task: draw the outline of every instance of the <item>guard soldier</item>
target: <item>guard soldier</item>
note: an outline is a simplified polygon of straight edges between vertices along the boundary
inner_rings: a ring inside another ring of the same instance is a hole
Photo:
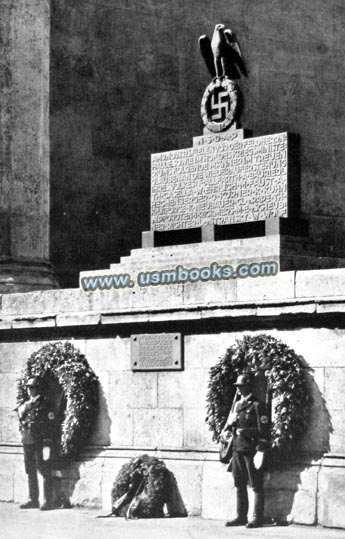
[[[229,415],[224,431],[231,429],[233,437],[233,447],[232,470],[237,496],[237,515],[235,519],[226,522],[225,526],[237,526],[244,525],[248,528],[256,528],[262,526],[264,510],[264,490],[263,486],[264,474],[264,455],[268,448],[269,423],[265,404],[257,400],[251,390],[252,380],[249,374],[241,374],[235,384],[241,397],[235,404],[234,409]],[[248,502],[247,483],[254,490],[254,510],[252,520],[247,523]]]
[[[44,397],[40,395],[39,381],[38,377],[33,377],[28,380],[26,385],[29,397],[16,408],[19,417],[24,453],[25,470],[28,476],[29,501],[19,506],[22,509],[39,508],[39,492],[37,470],[43,475],[44,504],[41,506],[41,510],[48,510],[53,508],[52,503],[52,488],[51,465],[52,441],[53,441],[55,425],[55,416],[48,402]]]

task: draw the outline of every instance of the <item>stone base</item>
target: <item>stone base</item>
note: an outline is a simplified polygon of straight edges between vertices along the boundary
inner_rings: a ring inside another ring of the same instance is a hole
[[[111,273],[123,273],[127,272],[134,274],[139,271],[152,271],[158,269],[169,269],[180,264],[188,268],[207,266],[214,262],[221,264],[230,264],[234,266],[244,263],[274,261],[278,263],[280,271],[288,271],[310,269],[323,269],[345,267],[345,258],[336,257],[330,249],[324,249],[322,256],[316,256],[317,248],[308,238],[275,234],[253,238],[247,238],[219,241],[207,241],[207,229],[204,234],[205,241],[201,243],[194,243],[179,245],[171,245],[159,247],[149,247],[149,238],[146,233],[145,243],[147,247],[142,249],[132,250],[130,256],[122,257],[120,264],[112,264],[109,270],[103,270],[101,274]]]
[[[28,292],[36,290],[45,290],[59,288],[52,265],[48,262],[37,261],[28,259],[17,259],[6,257],[0,257],[0,293],[5,294],[23,292]]]
[[[332,459],[328,457],[322,462],[313,462],[308,466],[303,462],[286,465],[283,470],[265,473],[265,490],[266,494],[265,511],[266,517],[278,521],[288,521],[306,525],[320,524],[329,527],[345,528],[344,499],[338,494],[345,489],[345,463],[343,458]],[[217,461],[217,454],[213,452],[191,452],[177,451],[171,452],[161,451],[158,457],[163,459],[176,478],[178,487],[189,516],[198,516],[226,520],[236,517],[236,495],[231,472],[226,474],[226,466]],[[62,488],[73,505],[102,508],[105,513],[111,511],[111,491],[113,483],[122,465],[128,462],[133,457],[143,453],[140,449],[119,449],[111,448],[99,450],[91,447],[81,462],[75,462],[67,469],[62,471]],[[22,448],[18,446],[5,446],[0,444],[0,501],[24,502],[27,498],[27,480],[24,470]],[[249,488],[249,516],[253,508],[252,492]],[[155,455],[153,450],[145,450],[146,454]],[[40,479],[40,490],[42,493],[42,483]]]
[[[303,437],[296,447],[295,460],[270,473],[266,482],[266,515],[277,520],[289,517],[298,523],[345,527],[345,501],[343,496],[345,481],[344,361],[345,333],[345,269],[281,272],[275,276],[219,282],[215,281],[92,291],[86,292],[80,289],[51,290],[2,296],[0,317],[0,500],[26,500],[27,488],[16,415],[13,411],[16,405],[16,380],[30,355],[49,342],[68,339],[84,354],[100,381],[99,412],[87,453],[62,477],[73,504],[101,506],[109,512],[111,485],[121,465],[133,456],[144,453],[157,454],[174,474],[189,514],[212,518],[231,519],[234,513],[235,501],[232,477],[218,461],[217,449],[205,420],[205,407],[210,368],[216,364],[228,348],[247,335],[267,334],[279,339],[301,356],[306,367],[310,391],[311,417]],[[131,334],[182,333],[184,370],[173,372],[159,371],[133,372],[131,365]],[[168,267],[179,262],[204,263],[199,248],[207,247],[208,260],[225,260],[232,254],[228,242],[210,242],[193,249],[182,247],[139,250],[128,259],[134,269]],[[264,239],[268,250],[281,245],[273,235]],[[260,246],[259,239],[250,250],[247,242],[248,257],[254,256]]]
[[[304,239],[308,237],[308,222],[300,219],[277,218],[260,221],[225,225],[208,224],[197,228],[166,231],[146,231],[142,233],[142,248],[157,247],[167,245],[177,245],[213,241],[230,240],[261,237],[273,235],[300,237]]]

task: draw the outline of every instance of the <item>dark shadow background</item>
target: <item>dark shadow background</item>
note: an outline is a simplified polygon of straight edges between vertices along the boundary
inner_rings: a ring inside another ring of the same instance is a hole
[[[268,523],[279,524],[286,523],[291,513],[293,514],[293,506],[296,494],[303,497],[307,500],[306,507],[310,510],[311,504],[311,497],[315,499],[315,492],[317,488],[317,478],[322,457],[330,450],[330,435],[333,431],[331,417],[319,388],[314,379],[313,372],[303,357],[299,356],[301,363],[305,370],[308,392],[310,399],[308,410],[309,419],[307,428],[304,435],[294,445],[289,454],[279,454],[268,463],[265,484],[265,511]],[[256,392],[259,399],[263,400],[265,393],[265,381],[260,380]],[[310,524],[317,524],[317,514],[310,516],[313,520]],[[303,473],[307,469],[310,477],[302,479]],[[315,480],[315,491],[309,490]]]
[[[86,444],[98,444],[92,446],[92,457],[89,455],[80,455],[72,459],[55,458],[52,466],[53,486],[53,503],[59,504],[62,501],[69,503],[77,483],[80,479],[80,467],[85,460],[94,460],[102,451],[104,446],[110,444],[110,437],[111,421],[103,388],[99,381],[98,388],[98,410]],[[67,402],[63,389],[55,377],[49,371],[45,373],[42,382],[42,386],[44,389],[44,394],[51,404],[57,422],[60,426],[64,420]]]

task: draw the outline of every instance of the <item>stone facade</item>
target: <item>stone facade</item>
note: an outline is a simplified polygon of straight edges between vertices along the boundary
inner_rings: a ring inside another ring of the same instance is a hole
[[[345,334],[343,284],[345,280],[345,269],[286,272],[271,277],[233,281],[231,291],[213,282],[132,289],[85,292],[77,289],[37,292],[2,296],[0,358],[0,381],[1,385],[0,420],[1,499],[20,501],[26,497],[26,484],[15,413],[16,379],[28,356],[48,341],[69,339],[84,353],[100,380],[100,407],[98,421],[82,461],[71,468],[64,476],[74,502],[109,509],[111,485],[120,466],[132,456],[145,452],[160,455],[176,476],[181,493],[190,515],[200,514],[208,518],[228,518],[235,511],[232,478],[218,461],[217,450],[205,423],[205,400],[209,370],[230,345],[245,334],[268,333],[281,339],[303,357],[309,370],[308,376],[313,405],[310,427],[296,450],[296,459],[266,477],[267,513],[276,517],[289,515],[298,523],[345,527],[342,492],[345,487],[345,442],[343,392],[345,373],[343,357]],[[165,331],[182,332],[185,370],[173,372],[132,372],[131,367],[130,338],[132,334]]]

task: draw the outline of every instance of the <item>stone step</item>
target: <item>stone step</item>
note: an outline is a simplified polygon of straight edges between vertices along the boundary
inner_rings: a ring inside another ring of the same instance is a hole
[[[252,261],[268,260],[283,255],[295,255],[315,257],[316,249],[314,245],[302,238],[289,238],[277,236],[270,236],[257,238],[231,240],[184,245],[158,247],[132,250],[130,256],[122,257],[120,263],[122,267],[133,268],[149,264],[159,264],[160,266],[168,264],[197,264],[208,263],[208,261],[216,261],[229,263],[238,260],[245,260],[252,259]],[[117,268],[119,264],[111,264],[111,268]]]
[[[213,262],[223,265],[228,264],[234,267],[242,263],[277,261],[283,271],[302,269],[334,268],[344,266],[344,259],[322,253],[323,256],[315,256],[318,251],[313,243],[303,238],[280,236],[266,236],[268,237],[249,238],[192,244],[139,249],[132,250],[130,256],[121,257],[120,263],[111,264],[108,269],[83,272],[83,276],[95,274],[100,275],[144,272],[167,269],[173,269],[180,264],[186,268],[209,266]]]
[[[197,262],[202,259],[218,258],[227,259],[255,257],[261,255],[261,257],[270,256],[271,253],[279,253],[279,241],[275,240],[266,241],[247,244],[242,240],[229,240],[218,242],[210,242],[199,244],[195,244],[159,247],[147,249],[140,249],[132,250],[130,256],[120,258],[121,263],[141,263],[156,261],[172,261],[181,262],[186,260],[186,254],[189,260]]]
[[[313,269],[317,269],[338,268],[345,267],[345,258],[327,257],[315,257],[303,255],[274,255],[267,258],[261,258],[260,260],[236,259],[218,259],[217,264],[222,265],[231,264],[234,268],[242,263],[247,262],[261,262],[276,261],[279,265],[281,271],[287,271]],[[160,261],[150,265],[122,264],[114,265],[108,270],[102,270],[103,274],[115,274],[128,273],[134,275],[141,271],[145,272],[166,270],[173,269],[180,264],[186,268],[209,266],[211,264],[210,260],[199,260],[199,264],[193,264],[186,262],[179,264],[172,261],[168,263]]]

